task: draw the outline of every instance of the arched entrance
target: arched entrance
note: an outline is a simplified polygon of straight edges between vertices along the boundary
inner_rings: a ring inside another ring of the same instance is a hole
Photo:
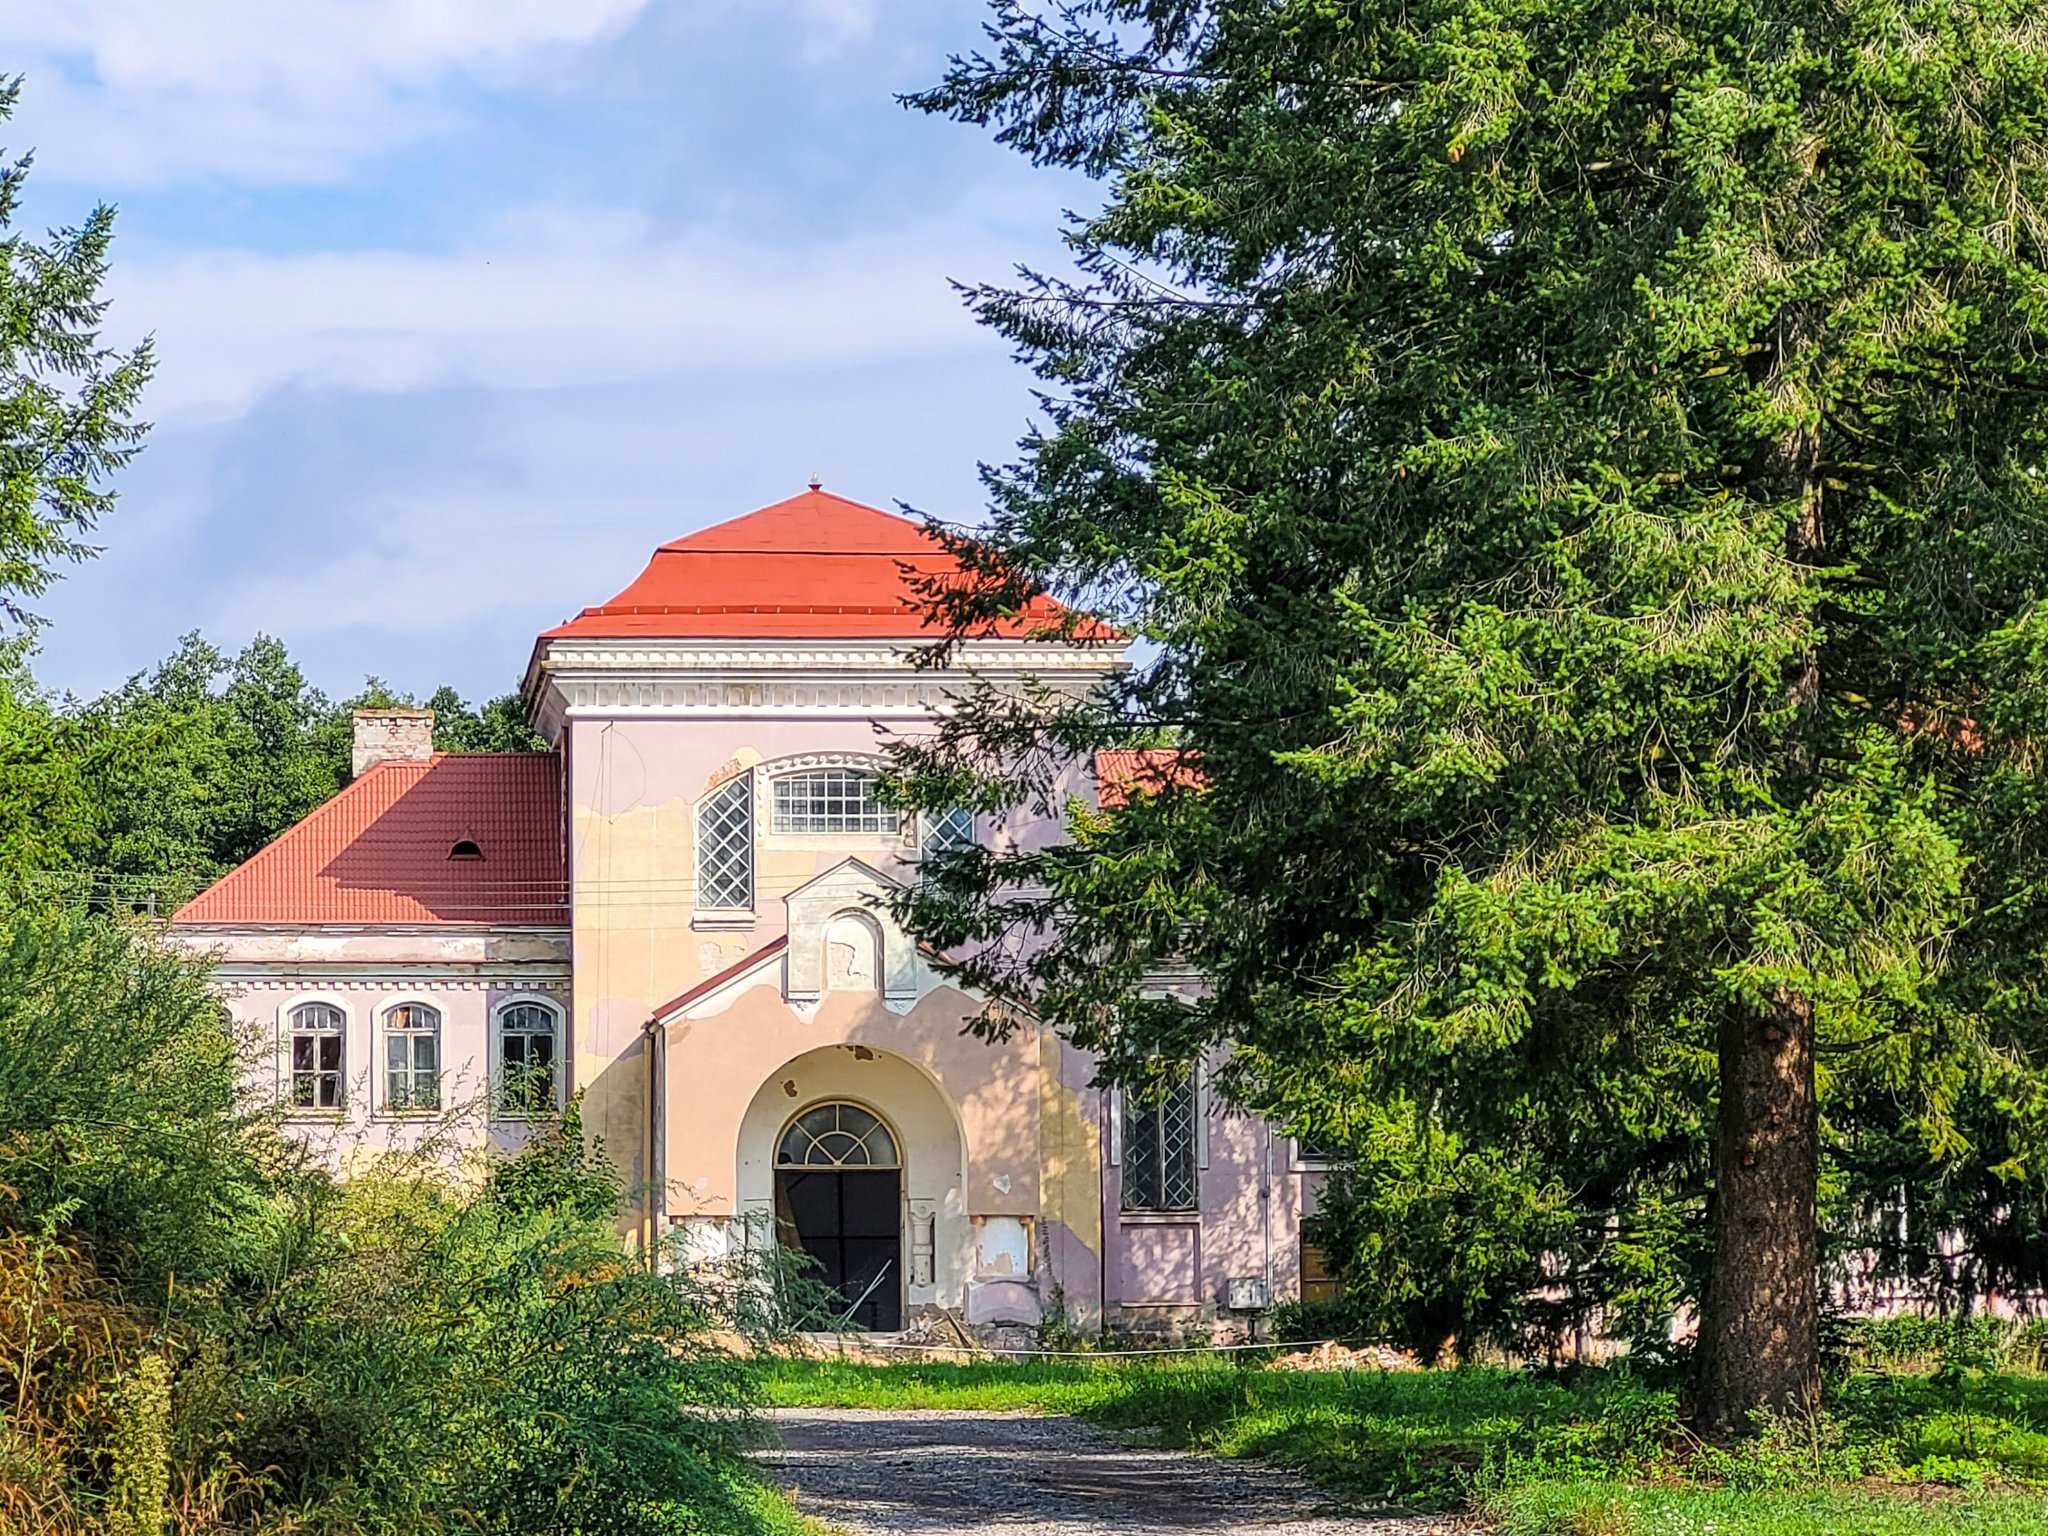
[[[902,1327],[903,1267],[903,1166],[898,1141],[876,1113],[851,1101],[835,1100],[811,1106],[790,1120],[777,1144],[774,1180],[775,1221],[779,1239],[809,1255],[817,1266],[813,1276],[838,1294],[851,1327],[888,1332]]]

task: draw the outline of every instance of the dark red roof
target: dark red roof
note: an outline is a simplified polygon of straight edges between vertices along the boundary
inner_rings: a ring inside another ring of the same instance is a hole
[[[710,993],[723,984],[788,948],[787,934],[778,936],[653,1010],[649,1022],[659,1023]]]
[[[661,546],[640,576],[616,597],[541,635],[543,640],[560,637],[763,638],[936,638],[912,583],[919,577],[959,575],[961,562],[916,521],[813,488],[799,495]],[[990,623],[988,635],[1025,638],[1059,624],[1066,610],[1041,597],[1019,615]],[[1110,638],[1111,631],[1090,622],[1078,634],[1084,638]]]
[[[1193,754],[1177,748],[1119,749],[1098,751],[1094,760],[1098,791],[1098,806],[1105,809],[1121,808],[1133,792],[1157,792],[1169,786],[1198,787],[1204,782],[1198,760]]]
[[[426,762],[386,762],[373,766],[344,790],[174,914],[177,923],[294,924],[474,923],[519,926],[568,926],[560,759],[552,754],[524,754],[438,754]],[[458,841],[474,843],[482,857],[450,857]]]

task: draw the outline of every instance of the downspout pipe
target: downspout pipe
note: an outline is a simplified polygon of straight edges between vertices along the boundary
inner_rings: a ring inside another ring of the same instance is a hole
[[[1114,1176],[1111,1160],[1112,1147],[1111,1092],[1098,1086],[1099,1169],[1098,1192],[1099,1234],[1098,1337],[1107,1339],[1109,1255],[1112,1226],[1112,1183]],[[1120,1210],[1120,1198],[1115,1208]]]
[[[657,1020],[650,1018],[643,1027],[643,1050],[647,1059],[646,1104],[644,1118],[643,1165],[644,1175],[641,1233],[643,1253],[650,1272],[658,1266],[655,1247],[657,1220],[656,1199],[664,1181],[657,1166],[659,1090],[663,1028]]]

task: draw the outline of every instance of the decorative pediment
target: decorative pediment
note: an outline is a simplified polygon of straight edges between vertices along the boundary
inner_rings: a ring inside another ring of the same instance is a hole
[[[788,942],[784,994],[791,1004],[816,1003],[829,990],[878,990],[888,1003],[906,1003],[916,1000],[923,963],[912,940],[888,910],[888,898],[903,887],[859,859],[849,858],[785,896]]]

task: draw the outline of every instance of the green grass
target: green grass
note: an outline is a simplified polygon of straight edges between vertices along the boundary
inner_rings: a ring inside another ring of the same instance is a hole
[[[1922,1498],[1854,1490],[1828,1489],[1763,1494],[1726,1489],[1650,1488],[1590,1480],[1531,1484],[1483,1499],[1481,1512],[1495,1536],[2038,1536],[2048,1529],[2048,1516],[2038,1495],[2016,1493]]]
[[[1861,1374],[1835,1390],[1829,1415],[1810,1425],[1781,1425],[1734,1452],[1701,1446],[1682,1429],[1674,1394],[1622,1372],[1584,1371],[1571,1381],[1538,1373],[1476,1368],[1420,1373],[1282,1371],[1195,1355],[1170,1365],[1073,1363],[855,1365],[844,1361],[779,1362],[768,1375],[769,1398],[780,1405],[1011,1409],[1072,1413],[1116,1431],[1150,1431],[1162,1444],[1206,1454],[1259,1457],[1293,1468],[1349,1499],[1423,1509],[1478,1508],[1504,1536],[1940,1536],[1950,1531],[1999,1536],[2048,1536],[2048,1376],[1985,1376],[1948,1384],[1922,1376]]]

